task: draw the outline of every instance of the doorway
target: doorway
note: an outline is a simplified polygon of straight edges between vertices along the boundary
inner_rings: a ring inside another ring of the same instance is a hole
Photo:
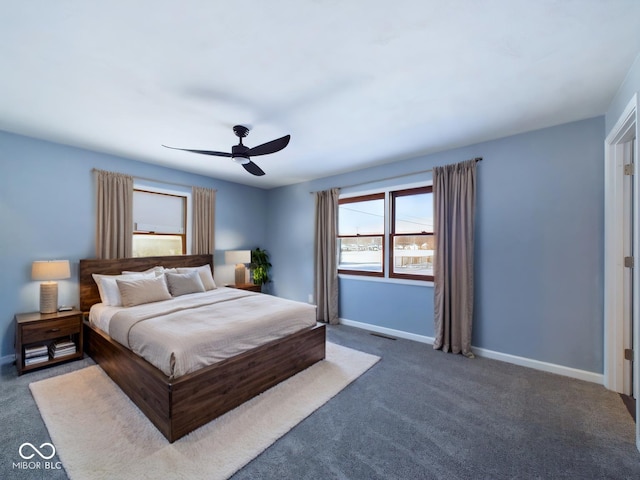
[[[633,301],[634,279],[634,227],[635,223],[634,216],[634,179],[633,170],[635,161],[634,156],[635,131],[633,129],[627,133],[629,138],[622,138],[620,144],[622,148],[623,160],[623,260],[624,289],[623,298],[624,303],[623,310],[623,355],[624,359],[623,366],[623,393],[633,399],[638,398],[634,393],[634,366],[633,329],[634,308]]]
[[[640,305],[639,222],[634,220],[640,211],[638,200],[639,186],[637,153],[638,125],[637,117],[639,97],[635,94],[605,141],[605,273],[605,342],[604,383],[607,388],[637,400],[639,396],[640,378],[640,364],[636,361],[640,356],[640,326],[639,319]],[[636,421],[636,443],[640,451],[640,424]],[[640,418],[640,402],[635,401],[636,419]]]

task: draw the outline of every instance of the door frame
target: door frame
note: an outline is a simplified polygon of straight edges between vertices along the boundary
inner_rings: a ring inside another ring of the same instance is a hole
[[[632,180],[634,186],[633,205],[636,219],[640,211],[638,197],[640,179],[638,173],[638,121],[637,116],[640,108],[637,92],[629,102],[605,141],[604,184],[604,208],[605,218],[604,247],[604,279],[605,283],[604,300],[604,383],[606,388],[621,393],[625,393],[625,374],[626,370],[624,358],[625,326],[623,319],[625,306],[624,292],[625,288],[624,245],[625,219],[624,196],[624,177],[623,164],[629,157],[629,141],[635,137],[634,149],[636,158]],[[636,258],[636,265],[632,272],[633,280],[632,300],[633,304],[633,338],[631,342],[636,358],[633,376],[633,393],[636,400],[636,443],[640,451],[640,341],[640,255],[639,222],[635,221],[633,227],[633,251]]]

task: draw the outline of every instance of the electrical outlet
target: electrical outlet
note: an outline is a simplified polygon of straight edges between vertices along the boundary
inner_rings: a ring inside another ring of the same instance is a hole
[[[308,303],[312,304],[314,303],[313,294],[309,294],[308,297]]]

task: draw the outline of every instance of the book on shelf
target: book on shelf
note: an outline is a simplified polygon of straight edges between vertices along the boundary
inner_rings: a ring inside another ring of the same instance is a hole
[[[73,341],[69,340],[60,340],[62,341],[57,341],[52,344],[54,348],[59,349],[71,347],[75,348],[75,344]]]
[[[65,340],[66,341],[60,340],[52,343],[49,349],[49,353],[53,359],[59,358],[64,356],[71,355],[76,353],[76,346],[73,341]]]
[[[35,356],[27,358],[24,359],[25,366],[28,366],[37,364],[45,362],[49,360],[49,355],[47,352],[45,355]]]
[[[47,354],[48,353],[47,346],[45,345],[36,345],[38,346],[26,347],[25,350],[25,358],[39,357]]]

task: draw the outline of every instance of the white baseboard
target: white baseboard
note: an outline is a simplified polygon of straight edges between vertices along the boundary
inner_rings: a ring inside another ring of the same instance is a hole
[[[434,338],[406,332],[402,331],[359,322],[346,319],[340,318],[340,324],[350,326],[390,336],[412,340],[423,343],[433,344]]]
[[[1,357],[0,358],[0,365],[11,364],[15,361],[15,356],[13,353],[12,355],[8,355]]]
[[[604,381],[604,375],[596,373],[532,359],[475,347],[472,347],[474,353],[479,356],[509,363],[555,374],[603,385]]]
[[[525,367],[586,381],[603,385],[605,375],[596,373],[527,358],[476,347],[472,347],[475,355],[482,357],[497,360]],[[402,331],[359,322],[341,318],[340,323],[344,325],[358,328],[386,335],[415,341],[432,345],[435,338]]]

